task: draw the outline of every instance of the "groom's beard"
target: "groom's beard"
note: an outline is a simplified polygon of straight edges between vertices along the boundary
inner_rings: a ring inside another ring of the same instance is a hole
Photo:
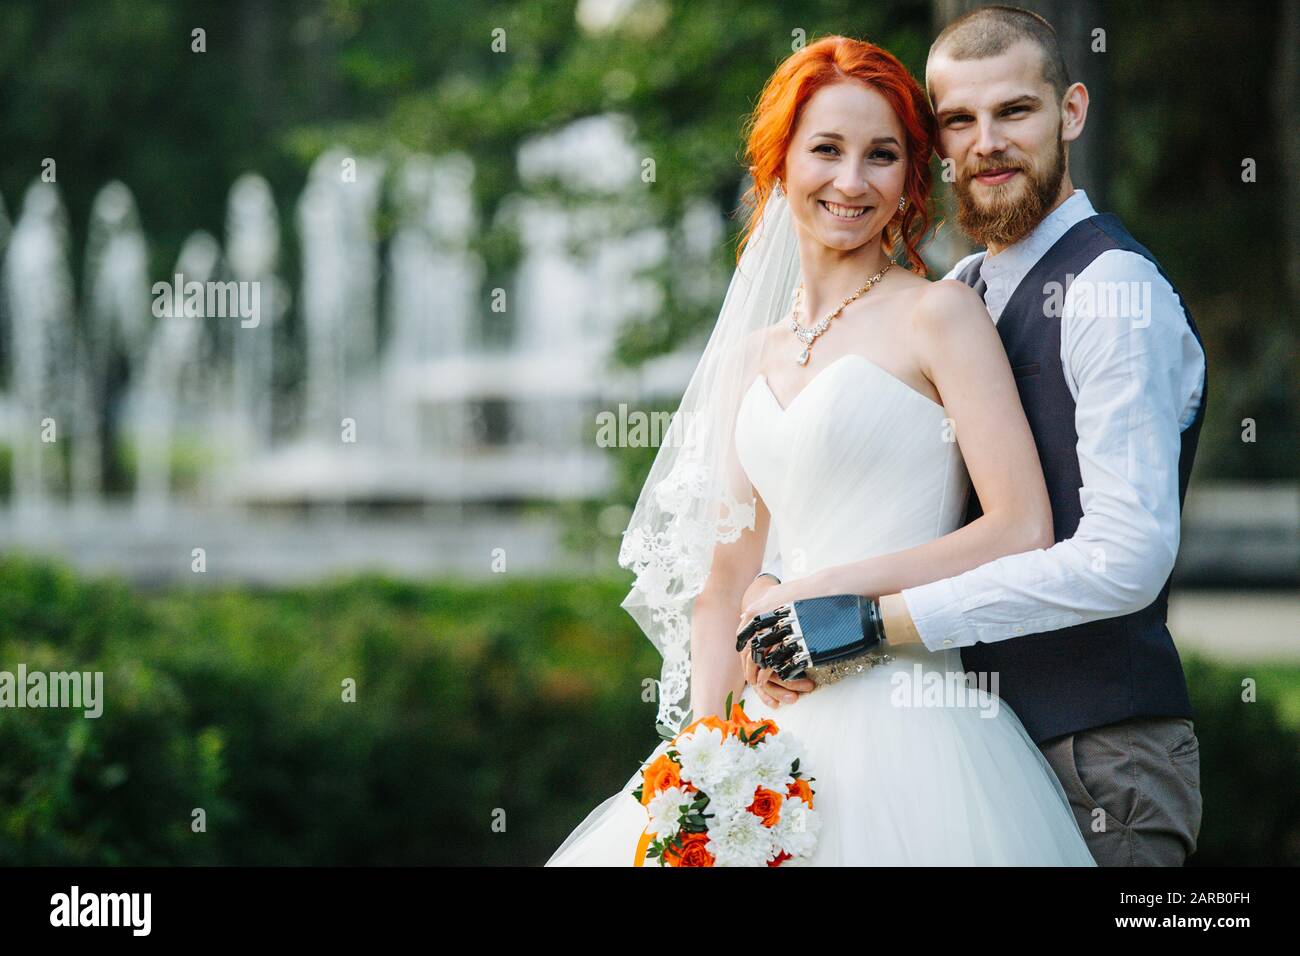
[[[954,182],[958,226],[973,242],[986,246],[993,244],[1006,247],[1024,238],[1041,222],[1056,200],[1065,171],[1065,148],[1058,131],[1056,151],[1048,165],[1040,167],[1024,160],[1015,163],[1022,175],[1005,184],[989,188],[980,186],[983,202],[975,198],[971,184],[973,176],[983,171],[1008,166],[1007,161],[993,158]]]

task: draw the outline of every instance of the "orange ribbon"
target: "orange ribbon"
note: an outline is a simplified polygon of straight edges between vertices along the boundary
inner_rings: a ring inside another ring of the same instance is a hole
[[[642,867],[644,864],[645,853],[651,840],[651,836],[647,828],[643,833],[639,840],[636,848],[633,867]]]

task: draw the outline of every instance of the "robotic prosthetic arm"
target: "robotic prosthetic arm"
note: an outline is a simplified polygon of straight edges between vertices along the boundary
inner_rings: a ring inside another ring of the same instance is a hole
[[[756,616],[737,635],[736,651],[740,651],[749,643],[752,658],[758,667],[771,669],[780,680],[808,677],[820,686],[894,659],[882,650],[886,645],[882,618],[878,601],[851,594],[803,599]]]

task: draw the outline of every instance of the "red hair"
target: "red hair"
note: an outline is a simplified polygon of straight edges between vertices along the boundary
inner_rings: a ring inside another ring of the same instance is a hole
[[[883,244],[892,257],[901,242],[905,250],[908,268],[924,276],[927,270],[918,250],[921,240],[930,225],[931,157],[937,137],[937,124],[924,90],[896,57],[875,44],[842,36],[828,36],[798,50],[783,61],[765,85],[747,125],[746,161],[753,182],[744,199],[751,210],[737,252],[737,260],[751,237],[775,185],[775,179],[782,166],[802,108],[819,89],[846,80],[858,80],[882,95],[890,104],[904,127],[907,157],[904,191],[907,208],[893,217],[884,229]]]

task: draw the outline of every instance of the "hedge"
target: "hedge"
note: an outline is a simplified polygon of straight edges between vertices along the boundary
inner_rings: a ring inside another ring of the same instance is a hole
[[[621,786],[656,742],[652,690],[660,658],[622,609],[623,579],[516,579],[406,583],[369,575],[274,591],[200,588],[141,594],[116,579],[88,579],[50,561],[13,557],[0,560],[0,670],[103,671],[106,701],[98,719],[70,709],[0,709],[0,865],[252,865],[541,864],[594,805]],[[1277,700],[1300,689],[1300,667],[1246,668],[1187,659],[1201,746],[1205,818],[1195,864],[1300,863],[1300,730]],[[1242,679],[1257,679],[1258,702],[1242,702]]]

